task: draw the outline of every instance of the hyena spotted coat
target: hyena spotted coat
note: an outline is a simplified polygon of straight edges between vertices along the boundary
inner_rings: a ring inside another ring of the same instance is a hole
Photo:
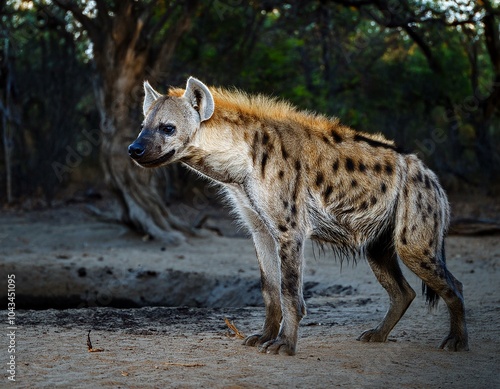
[[[210,88],[191,76],[185,89],[170,89],[167,95],[161,95],[145,82],[144,117],[142,130],[128,150],[134,161],[144,167],[155,167],[179,161],[205,176],[221,184],[238,213],[251,231],[260,267],[262,291],[266,310],[265,322],[261,331],[244,339],[246,345],[259,347],[261,352],[295,354],[299,323],[306,313],[302,287],[304,264],[304,243],[307,238],[332,245],[342,255],[361,254],[366,257],[375,275],[390,296],[390,306],[384,318],[377,327],[363,332],[358,339],[367,342],[383,342],[414,299],[415,293],[402,274],[398,258],[422,280],[429,304],[435,305],[439,296],[447,303],[450,316],[450,331],[439,347],[454,350],[468,350],[468,343],[461,283],[449,272],[445,264],[444,239],[449,221],[449,207],[446,195],[437,178],[415,155],[401,153],[393,142],[381,136],[361,133],[343,125],[337,120],[298,110],[284,102],[260,96],[250,96],[239,91]]]

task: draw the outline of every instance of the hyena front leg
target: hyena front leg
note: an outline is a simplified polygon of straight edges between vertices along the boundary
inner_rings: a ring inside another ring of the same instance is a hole
[[[288,234],[283,235],[287,235],[277,238],[279,249],[279,255],[281,263],[281,299],[282,319],[281,328],[277,337],[265,343],[260,347],[260,351],[269,353],[294,355],[296,351],[299,323],[306,313],[306,308],[303,296],[302,280],[304,259],[303,258],[303,247],[304,237],[300,236],[292,237]]]
[[[259,264],[261,276],[261,284],[263,299],[265,304],[266,314],[263,330],[259,333],[248,336],[244,341],[243,345],[254,346],[259,346],[277,337],[279,332],[282,315],[281,309],[280,286],[280,273],[279,260],[275,241],[264,225],[259,223],[252,232],[253,239]]]

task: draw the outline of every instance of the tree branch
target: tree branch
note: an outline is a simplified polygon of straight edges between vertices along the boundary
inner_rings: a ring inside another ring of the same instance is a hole
[[[168,37],[156,52],[151,54],[151,62],[154,73],[158,72],[164,65],[169,62],[174,52],[176,45],[181,37],[191,26],[192,17],[199,4],[199,0],[189,0],[182,3],[184,8],[181,15],[177,17],[177,21],[176,22],[167,35]],[[159,24],[156,25],[160,27]]]
[[[483,0],[484,8],[486,13],[482,20],[484,28],[486,46],[493,66],[497,75],[500,75],[500,38],[498,32],[499,26],[496,21],[495,16],[494,9],[489,1]]]
[[[53,0],[54,3],[62,9],[67,11],[71,13],[78,22],[82,24],[83,27],[87,32],[92,42],[99,42],[100,30],[101,30],[94,20],[83,14],[83,10],[81,9],[79,5],[72,1],[68,0]],[[101,1],[97,0],[97,4]]]
[[[437,61],[432,52],[429,46],[417,32],[416,32],[411,26],[407,25],[402,27],[408,35],[419,47],[422,51],[428,62],[430,67],[434,72],[438,74],[442,74],[443,70],[441,64]]]

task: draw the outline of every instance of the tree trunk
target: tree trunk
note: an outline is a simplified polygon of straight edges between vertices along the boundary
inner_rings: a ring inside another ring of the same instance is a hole
[[[136,96],[139,96],[138,90],[142,85],[146,64],[145,58],[135,55],[126,55],[121,60],[116,62],[120,68],[115,67],[101,73],[103,79],[95,85],[96,98],[101,118],[101,127],[102,133],[100,144],[101,165],[104,173],[106,182],[119,201],[121,208],[121,220],[128,225],[141,232],[169,244],[177,244],[184,240],[184,233],[193,233],[192,229],[185,223],[173,215],[166,206],[156,183],[155,171],[141,168],[134,164],[128,156],[127,147],[135,138],[140,130],[139,121],[131,118],[130,112],[137,111],[141,104]],[[104,55],[108,55],[115,50],[110,50]]]

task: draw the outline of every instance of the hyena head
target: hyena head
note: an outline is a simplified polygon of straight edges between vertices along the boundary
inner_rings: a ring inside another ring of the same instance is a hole
[[[143,111],[145,118],[142,125],[142,129],[137,138],[128,148],[129,155],[139,165],[145,167],[155,167],[168,164],[186,157],[188,152],[187,148],[194,134],[199,128],[202,122],[209,119],[214,111],[214,103],[212,95],[208,88],[197,79],[190,77],[187,82],[186,89],[183,95],[179,97],[166,95],[162,95],[153,89],[148,82],[144,83],[145,96],[143,106]]]

